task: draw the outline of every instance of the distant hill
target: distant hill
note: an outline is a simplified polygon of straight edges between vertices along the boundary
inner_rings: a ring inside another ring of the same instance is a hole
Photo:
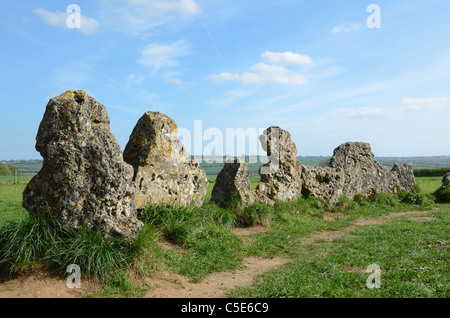
[[[3,164],[6,165],[13,166],[14,170],[16,167],[19,175],[24,176],[32,176],[38,173],[40,170],[42,166],[43,161],[41,160],[12,160],[8,161],[3,161]],[[1,171],[0,170],[0,175],[3,175]]]
[[[445,168],[450,167],[450,156],[436,156],[432,157],[375,157],[374,160],[379,162],[383,165],[389,168],[393,167],[394,163],[402,164],[409,163],[413,164],[413,169],[422,169]],[[299,157],[299,161],[306,166],[322,166],[327,165],[331,157],[308,156],[306,157]]]
[[[422,169],[450,168],[450,156],[439,156],[435,157],[375,157],[374,160],[379,162],[390,169],[393,167],[394,163],[402,164],[409,163],[413,164],[414,170]],[[301,164],[305,166],[328,166],[331,157],[321,156],[300,156],[298,158]],[[248,169],[250,173],[250,177],[259,177],[259,169],[261,165],[268,161],[266,157],[255,158],[257,157],[251,157],[252,161],[248,165]],[[216,162],[210,163],[203,161],[201,164],[207,175],[214,178],[221,170],[224,164]],[[440,174],[446,169],[441,171],[434,171]],[[247,156],[246,160],[248,163],[249,159]],[[213,159],[210,156],[209,159]]]
[[[15,175],[16,167],[9,165],[1,163],[0,164],[0,176],[13,176]]]
[[[437,156],[433,157],[375,157],[374,159],[390,169],[391,169],[395,162],[401,164],[408,163],[412,163],[415,170],[420,169],[450,168],[450,156]],[[42,166],[42,160],[12,160],[10,161],[4,161],[0,166],[0,175],[14,175],[14,168],[15,166],[18,170],[19,175],[26,176],[32,176],[39,172]],[[224,164],[220,162],[212,162],[215,160],[225,162],[224,158],[218,157],[203,157],[204,160],[200,163],[208,176],[215,177],[221,170]],[[251,177],[259,177],[259,168],[268,161],[266,156],[246,156],[248,157],[241,156],[248,162],[248,167]],[[298,158],[301,164],[307,166],[327,166],[331,157],[321,156],[300,156]]]

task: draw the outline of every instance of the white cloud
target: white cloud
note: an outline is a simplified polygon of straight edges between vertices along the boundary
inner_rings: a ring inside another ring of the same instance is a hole
[[[265,62],[273,64],[283,65],[287,65],[291,64],[296,65],[308,65],[313,64],[313,61],[310,56],[306,55],[303,55],[291,52],[278,53],[274,52],[269,52],[267,51],[261,55],[262,58]]]
[[[58,11],[54,12],[50,12],[41,8],[39,8],[33,11],[38,15],[41,16],[42,19],[46,24],[68,30],[72,30],[68,26],[67,20],[72,13]],[[97,20],[81,15],[80,18],[80,28],[72,28],[78,30],[84,34],[88,35],[93,33],[97,30],[99,26],[99,22]]]
[[[306,77],[298,72],[295,72],[281,66],[262,63],[257,64],[252,66],[249,72],[245,72],[241,74],[223,73],[210,76],[210,78],[216,81],[238,81],[245,85],[251,84],[262,85],[272,84],[285,85],[303,85],[307,83]]]
[[[432,114],[444,114],[444,111],[450,111],[450,98],[446,97],[433,97],[431,98],[419,98],[415,99],[411,98],[404,98],[402,101],[403,106],[393,107],[370,107],[348,108],[342,108],[338,110],[330,112],[329,115],[333,117],[356,118],[393,117],[391,118],[402,117],[410,115],[417,115],[424,116]]]
[[[165,81],[170,84],[181,85],[185,86],[188,85],[193,85],[196,83],[192,81],[191,82],[187,82],[182,80],[178,78],[167,78]]]
[[[412,111],[429,111],[433,112],[446,110],[450,110],[450,98],[446,97],[433,97],[431,98],[415,98],[417,99],[409,98],[404,98],[402,102],[406,107],[408,109]]]
[[[347,24],[346,24],[334,27],[331,31],[334,34],[345,32],[355,31],[360,29],[362,26],[362,24],[358,23],[349,23]]]
[[[153,68],[155,72],[156,71],[161,68],[166,68],[175,67],[179,65],[178,58],[182,57],[191,53],[191,45],[185,41],[180,40],[172,44],[167,45],[154,43],[147,46],[143,49],[141,53],[141,57],[139,63],[144,66]]]
[[[202,12],[200,6],[193,0],[184,0],[172,1],[168,0],[164,1],[160,0],[127,0],[127,3],[132,6],[137,8],[139,15],[146,18],[165,17],[176,17],[174,16],[182,17],[186,17],[198,15]]]

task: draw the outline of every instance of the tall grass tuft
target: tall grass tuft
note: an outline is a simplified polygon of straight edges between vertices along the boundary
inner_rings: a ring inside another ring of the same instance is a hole
[[[267,225],[273,217],[273,212],[271,208],[259,202],[256,202],[236,210],[235,226],[240,227],[248,227],[254,225]]]
[[[436,202],[439,203],[450,203],[450,186],[443,186],[436,190],[433,194],[436,199]]]
[[[76,230],[65,225],[57,219],[49,216],[45,218],[37,217],[29,214],[21,222],[10,222],[5,225],[0,233],[0,271],[11,276],[26,270],[41,267],[51,270],[62,276],[66,274],[67,267],[71,264],[77,264],[80,268],[82,273],[101,279],[130,264],[135,248],[130,241],[123,239],[104,238],[97,230],[93,232],[83,229]]]

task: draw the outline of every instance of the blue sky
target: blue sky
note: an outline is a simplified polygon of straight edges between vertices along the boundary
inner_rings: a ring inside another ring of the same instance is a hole
[[[123,149],[135,124],[145,111],[161,111],[174,119],[179,127],[194,131],[194,120],[202,120],[202,129],[214,128],[225,133],[227,128],[258,129],[276,125],[289,131],[301,155],[330,155],[337,146],[348,141],[369,141],[376,156],[403,156],[450,155],[449,131],[450,107],[450,0],[415,1],[307,0],[144,0],[36,1],[0,1],[0,63],[1,85],[0,160],[41,158],[34,148],[37,130],[49,99],[69,90],[82,89],[105,105],[111,118],[111,129]],[[75,3],[81,10],[80,28],[69,28],[67,24],[67,7]],[[369,4],[376,4],[381,10],[381,28],[369,28],[367,21],[373,12],[366,12]],[[192,146],[189,151],[196,154],[204,148]]]

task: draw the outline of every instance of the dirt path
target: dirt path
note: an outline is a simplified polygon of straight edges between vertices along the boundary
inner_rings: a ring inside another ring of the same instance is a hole
[[[157,277],[147,278],[144,282],[150,287],[145,297],[152,298],[218,298],[225,297],[227,290],[237,286],[247,286],[251,285],[256,277],[277,267],[290,262],[290,259],[276,257],[272,259],[262,258],[250,257],[244,259],[242,265],[233,271],[216,273],[212,274],[199,283],[193,283],[186,277],[168,272],[160,272]],[[255,226],[246,228],[237,228],[232,231],[246,243],[252,241],[251,235],[267,231],[264,226]]]
[[[250,286],[258,276],[290,261],[284,258],[277,258],[270,259],[249,257],[244,259],[243,264],[236,270],[227,272],[215,273],[207,277],[200,283],[193,283],[183,276],[167,272],[160,272],[156,277],[148,278],[144,281],[149,288],[146,297],[153,298],[217,298],[224,297],[227,290],[237,286]],[[96,289],[95,284],[82,281],[81,289],[68,289],[66,281],[50,277],[38,271],[19,278],[0,283],[0,298],[79,298]],[[351,235],[351,231],[359,227],[386,223],[396,217],[407,216],[413,216],[409,219],[421,222],[431,220],[435,218],[421,216],[431,211],[411,211],[395,213],[375,219],[358,219],[344,231],[331,231],[317,232],[305,237],[300,240],[301,244],[319,244],[325,242],[330,242],[339,237]],[[246,242],[251,240],[250,235],[265,232],[265,228],[261,226],[235,230],[235,234],[239,236]]]
[[[366,226],[383,224],[388,222],[395,218],[405,216],[416,216],[409,219],[411,220],[421,222],[429,221],[435,219],[434,217],[420,217],[421,215],[430,213],[430,211],[408,211],[406,212],[395,212],[381,217],[376,219],[370,219],[362,218],[358,219],[349,227],[344,230],[340,231],[330,231],[316,232],[308,236],[301,238],[301,244],[307,245],[312,244],[319,244],[325,242],[330,242],[339,237],[350,236],[352,231],[359,227]]]
[[[148,298],[220,298],[225,296],[227,290],[237,286],[247,286],[251,285],[256,277],[266,272],[271,270],[275,267],[288,263],[290,259],[278,258],[269,259],[259,258],[245,258],[242,267],[235,270],[228,272],[215,273],[209,276],[200,283],[192,283],[186,277],[166,272],[161,273],[155,278],[150,278],[145,281],[150,288],[146,296]]]

